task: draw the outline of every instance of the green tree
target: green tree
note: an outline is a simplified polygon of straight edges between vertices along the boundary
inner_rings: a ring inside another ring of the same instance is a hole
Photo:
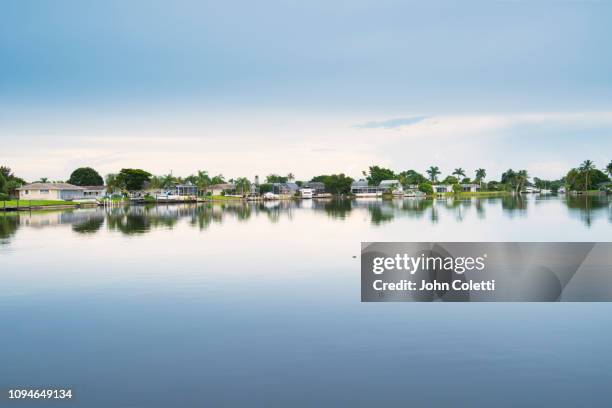
[[[212,177],[211,180],[211,184],[213,185],[226,183],[223,175],[222,174],[218,174],[218,175]]]
[[[420,191],[427,194],[428,195],[432,195],[434,191],[433,190],[433,186],[429,183],[421,183],[419,186],[419,191]]]
[[[525,170],[520,170],[520,171],[516,173],[516,189],[517,193],[520,193],[525,185],[527,184],[529,177],[528,172]]]
[[[592,161],[587,159],[580,165],[579,169],[585,178],[584,191],[587,191],[589,188],[589,175],[591,171],[595,169],[595,165]]]
[[[198,188],[199,191],[203,191],[204,195],[208,195],[208,188],[212,185],[212,181],[210,177],[209,176],[207,171],[198,170],[195,180],[195,184]]]
[[[606,167],[606,171],[611,178],[612,176],[612,161],[610,161],[610,162]]]
[[[7,195],[14,196],[16,193],[16,189],[27,183],[22,179],[14,175],[10,168],[6,166],[0,166],[0,193]]]
[[[172,173],[161,176],[161,183],[163,188],[168,189],[173,188],[178,182],[178,180]]]
[[[123,168],[116,177],[117,182],[121,188],[129,191],[133,191],[142,190],[151,177],[151,173],[141,169],[137,169]]]
[[[436,166],[431,166],[426,172],[429,176],[430,181],[433,183],[437,182],[437,176],[441,173],[438,167]]]
[[[277,174],[271,174],[266,177],[266,183],[270,183],[268,184],[275,183],[285,183],[288,181],[288,177],[284,177]]]
[[[486,178],[486,171],[484,168],[480,168],[475,171],[475,175],[476,175],[475,181],[479,183],[483,181],[482,180]]]
[[[364,172],[369,185],[379,185],[381,181],[386,180],[390,180],[397,179],[396,174],[392,170],[378,166],[370,166],[368,173]]]
[[[399,173],[398,178],[403,186],[414,185],[418,185],[424,183],[428,181],[423,175],[419,173],[414,170],[407,170]]]
[[[444,184],[457,184],[459,181],[456,177],[452,176],[448,176],[441,182]]]
[[[333,174],[326,177],[324,181],[325,187],[326,192],[337,195],[344,194],[349,194],[351,190],[351,184],[355,181],[351,178],[346,176],[342,173],[338,174]]]
[[[104,180],[97,171],[92,168],[88,167],[81,167],[73,171],[67,183],[79,186],[100,186],[104,185]]]
[[[466,176],[465,170],[461,168],[457,168],[453,171],[452,175],[456,176],[457,178],[458,179],[459,179]]]
[[[250,191],[251,184],[250,181],[245,177],[240,177],[235,180],[236,187],[236,191],[239,191],[241,195],[248,194]]]

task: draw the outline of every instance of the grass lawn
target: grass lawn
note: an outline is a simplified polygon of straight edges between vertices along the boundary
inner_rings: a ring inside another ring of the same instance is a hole
[[[6,201],[0,201],[0,208],[4,207],[4,206],[13,208],[19,206],[19,207],[40,206],[45,206],[68,205],[76,206],[76,203],[67,201],[45,200],[10,200]]]
[[[210,199],[216,201],[223,201],[221,200],[227,201],[231,201],[242,200],[242,198],[241,197],[227,196],[216,195],[214,196],[208,196],[205,198]]]

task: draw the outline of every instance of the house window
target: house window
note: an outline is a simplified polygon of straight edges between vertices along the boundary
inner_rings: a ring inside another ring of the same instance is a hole
[[[48,194],[49,192],[49,190],[47,189],[45,190],[40,190],[40,193],[43,194]]]

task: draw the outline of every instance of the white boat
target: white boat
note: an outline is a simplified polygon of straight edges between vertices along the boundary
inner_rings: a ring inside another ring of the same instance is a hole
[[[279,195],[271,192],[267,192],[263,194],[263,199],[266,200],[277,200],[280,198]]]
[[[355,197],[358,198],[365,198],[382,197],[383,193],[382,191],[377,191],[375,192],[369,192],[355,193]]]
[[[301,198],[306,199],[312,199],[314,194],[314,190],[309,188],[303,188],[299,190]]]

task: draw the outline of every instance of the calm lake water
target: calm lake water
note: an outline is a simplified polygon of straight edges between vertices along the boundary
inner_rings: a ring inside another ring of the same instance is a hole
[[[0,388],[19,387],[70,387],[76,400],[56,406],[103,407],[300,406],[610,406],[609,390],[612,386],[612,303],[431,304],[427,303],[360,303],[360,241],[610,241],[612,237],[612,201],[605,197],[541,197],[450,200],[356,201],[312,201],[251,204],[179,205],[0,214],[0,322],[2,326],[0,356]],[[45,402],[11,404],[0,398],[8,406],[49,406]]]

